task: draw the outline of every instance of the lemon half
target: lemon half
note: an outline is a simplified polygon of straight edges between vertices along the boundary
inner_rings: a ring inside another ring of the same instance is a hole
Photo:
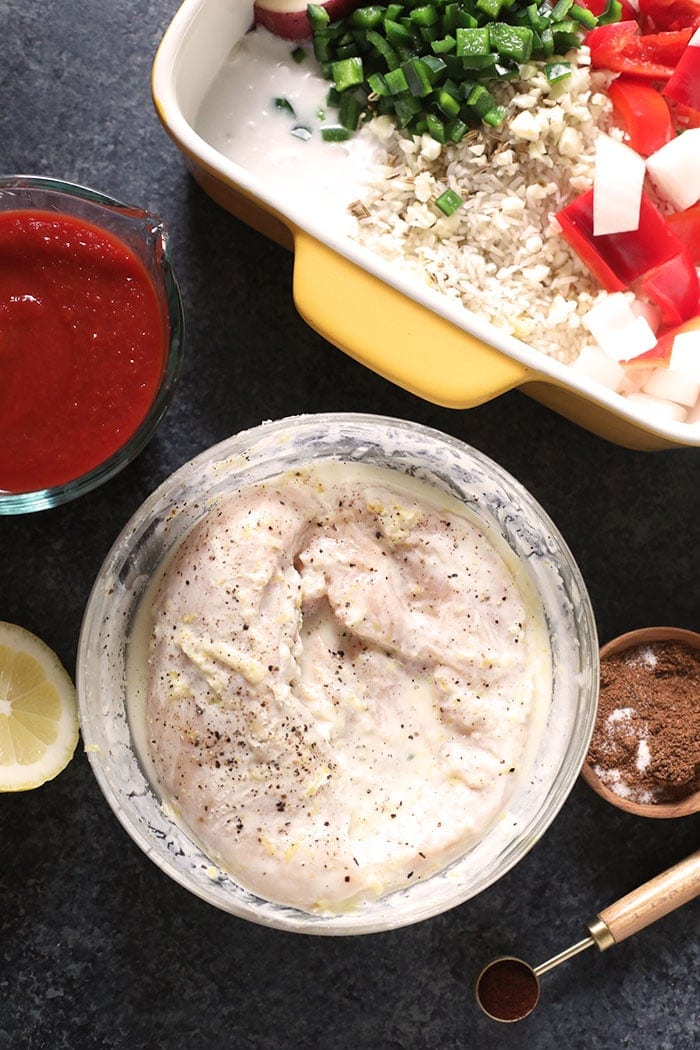
[[[0,621],[0,791],[21,791],[37,787],[59,774],[70,761],[78,742],[78,721],[76,695],[73,682],[56,655],[42,640],[23,628]]]

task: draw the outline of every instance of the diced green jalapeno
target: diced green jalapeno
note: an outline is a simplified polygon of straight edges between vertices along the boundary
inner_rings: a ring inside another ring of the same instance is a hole
[[[409,88],[407,79],[404,71],[401,67],[387,72],[385,79],[391,95],[399,95],[408,92]]]
[[[355,95],[350,92],[346,92],[342,96],[338,110],[338,116],[341,125],[348,130],[353,131],[357,129],[359,125],[359,120],[363,109],[363,105]]]
[[[529,61],[539,62],[550,84],[560,83],[572,74],[564,56],[572,48],[578,47],[586,30],[620,18],[622,0],[607,0],[607,8],[597,20],[585,5],[589,0],[403,0],[391,4],[363,3],[345,17],[333,22],[321,4],[308,4],[307,12],[312,28],[312,48],[325,77],[334,83],[327,103],[338,108],[338,127],[329,122],[321,131],[326,139],[357,129],[364,115],[387,114],[411,134],[430,134],[440,143],[461,141],[470,127],[482,123],[497,128],[505,119],[505,111],[488,88],[493,83],[518,77],[520,66]],[[303,61],[304,49],[298,46],[292,54],[295,61]]]
[[[370,6],[360,7],[351,14],[349,20],[352,25],[364,29],[374,28],[381,24],[386,15],[386,9],[378,5],[368,5]]]
[[[413,8],[410,13],[410,20],[417,26],[425,27],[430,26],[437,22],[440,16],[434,5],[430,4]]]
[[[549,83],[558,83],[570,77],[571,75],[571,66],[569,62],[560,61],[560,62],[549,63],[545,64],[545,75]]]
[[[286,97],[276,97],[274,100],[274,106],[276,110],[288,113],[293,116],[296,116],[294,108]]]
[[[329,142],[333,142],[346,141],[350,136],[350,131],[341,125],[329,125],[321,128],[321,135],[323,140]]]
[[[464,202],[461,196],[452,189],[447,189],[435,200],[435,204],[448,218],[452,215],[462,206]]]
[[[596,25],[602,25],[619,22],[622,14],[622,6],[619,0],[609,0],[604,10],[598,17]]]
[[[491,25],[489,29],[491,45],[500,55],[513,58],[520,63],[526,62],[530,57],[532,53],[533,31],[527,27],[512,26],[506,23],[498,22]]]
[[[501,0],[476,0],[475,8],[479,12],[481,12],[490,19],[497,19],[501,10],[502,5]]]
[[[336,90],[342,93],[350,88],[358,86],[362,84],[364,79],[363,64],[361,57],[343,59],[332,63],[332,69],[333,79]]]
[[[490,54],[490,34],[488,28],[458,28],[456,31],[456,54],[461,57],[478,55],[480,56]]]
[[[432,79],[429,71],[420,59],[414,58],[401,67],[405,75],[410,93],[418,97],[424,97],[430,94],[432,90]]]
[[[461,105],[460,100],[444,88],[437,93],[437,103],[441,111],[448,117],[458,117]]]
[[[426,118],[429,134],[437,141],[442,144],[445,144],[447,140],[445,125],[434,113],[428,113]]]
[[[307,16],[314,32],[324,28],[330,23],[330,17],[326,8],[319,5],[311,4],[307,4]]]

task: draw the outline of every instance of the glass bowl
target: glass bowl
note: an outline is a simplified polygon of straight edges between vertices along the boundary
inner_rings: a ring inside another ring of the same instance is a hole
[[[357,934],[385,930],[417,922],[456,906],[482,891],[516,864],[540,838],[563,804],[578,775],[588,747],[596,713],[598,682],[598,650],[594,617],[582,577],[562,537],[544,511],[515,479],[479,452],[453,438],[411,422],[361,414],[320,414],[283,419],[243,432],[201,454],[174,473],[144,503],[118,537],[95,582],[83,619],[77,665],[77,686],[83,739],[94,773],[112,809],[132,838],[161,869],[190,891],[227,912],[272,927],[313,934]],[[127,710],[127,669],[132,626],[140,599],[154,574],[185,534],[223,497],[245,484],[260,481],[306,464],[331,460],[369,463],[425,479],[464,502],[483,525],[495,531],[515,553],[541,605],[552,656],[552,692],[535,755],[501,816],[474,847],[440,873],[342,914],[311,914],[256,897],[215,866],[161,805],[141,764]]]
[[[31,491],[0,491],[0,514],[16,514],[39,510],[63,504],[99,486],[129,464],[149,441],[167,409],[180,373],[184,346],[184,311],[179,288],[173,269],[167,230],[159,218],[139,208],[128,205],[91,189],[54,179],[20,175],[0,176],[0,212],[32,209],[51,212],[83,221],[99,228],[121,241],[143,265],[155,289],[163,323],[164,342],[162,371],[155,396],[145,416],[123,444],[102,462],[81,475],[56,485]]]

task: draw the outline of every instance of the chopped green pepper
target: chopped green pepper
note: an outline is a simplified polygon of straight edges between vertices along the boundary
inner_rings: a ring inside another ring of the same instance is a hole
[[[337,91],[342,93],[352,87],[355,87],[362,84],[364,79],[364,73],[362,59],[358,57],[352,58],[345,58],[332,63],[332,73],[334,85]]]
[[[295,117],[296,115],[294,108],[287,98],[283,97],[276,97],[274,100],[274,106],[276,110],[286,112]]]
[[[585,32],[597,25],[620,19],[621,0],[607,0],[605,11],[597,19],[580,0],[405,0],[385,5],[379,3],[363,4],[346,17],[330,22],[326,9],[312,3],[306,8],[311,23],[314,53],[326,77],[334,83],[336,106],[347,96],[339,122],[348,132],[356,129],[363,114],[388,114],[411,134],[429,133],[440,143],[461,141],[470,126],[498,126],[505,118],[505,110],[489,89],[490,84],[517,77],[520,65],[533,61],[541,63],[550,84],[565,80],[571,73],[564,56],[572,48],[578,47]]]
[[[462,206],[464,202],[460,195],[451,189],[447,189],[435,200],[435,204],[448,218],[452,215]]]
[[[545,75],[549,83],[553,84],[558,83],[571,76],[571,64],[568,62],[561,61],[559,62],[545,64]]]
[[[351,131],[341,125],[329,125],[321,128],[321,136],[324,141],[335,142],[348,140]]]

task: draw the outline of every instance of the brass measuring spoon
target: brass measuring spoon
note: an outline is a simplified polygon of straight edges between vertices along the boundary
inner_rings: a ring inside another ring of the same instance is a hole
[[[511,956],[504,956],[494,959],[483,968],[476,979],[475,992],[478,1005],[492,1019],[504,1022],[514,1022],[525,1018],[535,1009],[540,997],[540,976],[582,951],[595,945],[601,952],[620,942],[700,895],[700,850],[649,881],[605,909],[586,925],[590,935],[535,968],[522,960]]]

